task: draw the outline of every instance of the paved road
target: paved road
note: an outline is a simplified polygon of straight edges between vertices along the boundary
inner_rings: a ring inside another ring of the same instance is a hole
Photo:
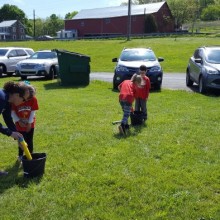
[[[185,73],[164,73],[163,77],[162,88],[166,88],[176,90],[183,90],[192,91],[192,89],[191,89],[186,86],[185,79]],[[113,77],[113,73],[101,72],[97,73],[91,73],[90,76],[91,79],[107,81],[108,82],[112,82]],[[193,90],[197,90],[197,86],[195,86],[194,85]]]

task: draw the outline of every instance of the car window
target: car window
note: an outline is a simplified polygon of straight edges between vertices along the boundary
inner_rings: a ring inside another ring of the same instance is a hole
[[[195,60],[196,59],[200,58],[199,53],[199,49],[195,50],[194,55]]]
[[[123,61],[139,61],[143,60],[150,61],[155,61],[156,59],[155,55],[154,55],[153,51],[137,50],[130,50],[128,51],[123,51],[120,58]]]
[[[202,49],[200,49],[198,54],[198,58],[204,59],[204,53]]]
[[[31,50],[27,49],[24,50],[30,55],[34,54],[35,53]]]
[[[208,62],[213,63],[220,63],[220,50],[216,50],[218,49],[214,50],[211,50],[207,52],[207,54],[206,58]]]
[[[11,50],[8,55],[9,57],[13,57],[17,56],[16,50]]]
[[[57,56],[56,52],[38,52],[34,54],[31,56],[31,59],[52,59],[57,57]]]
[[[27,56],[27,54],[24,50],[20,49],[17,49],[16,51],[19,57],[20,56]]]
[[[0,49],[0,56],[5,56],[8,51],[7,49]]]

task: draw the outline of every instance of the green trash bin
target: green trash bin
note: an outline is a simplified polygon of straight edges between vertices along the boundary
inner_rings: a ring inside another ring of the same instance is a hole
[[[89,77],[90,71],[90,66],[89,61],[90,63],[90,58],[89,56],[78,53],[68,51],[64,50],[59,50],[55,49],[56,53],[57,52],[59,67],[58,81],[59,81],[61,85],[68,86],[72,85],[76,86],[85,85],[89,85],[90,79],[90,75]]]

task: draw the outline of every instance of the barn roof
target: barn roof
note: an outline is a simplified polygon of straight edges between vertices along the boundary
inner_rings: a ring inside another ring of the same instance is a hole
[[[127,5],[125,6],[108,7],[104,8],[86,9],[82,10],[72,18],[73,20],[84,19],[88,19],[105,18],[118,17],[127,16],[128,14],[128,7]],[[136,5],[131,5],[131,15],[149,14],[155,13],[159,11],[159,9],[165,4],[165,0],[164,2],[152,3],[148,4]]]

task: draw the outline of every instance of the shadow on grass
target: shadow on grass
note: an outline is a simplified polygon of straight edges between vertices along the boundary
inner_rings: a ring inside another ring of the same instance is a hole
[[[30,83],[33,82],[37,82],[35,81],[42,82],[47,82],[44,86],[46,90],[51,90],[64,89],[62,88],[69,89],[75,89],[84,88],[90,85],[88,84],[90,83],[88,83],[84,85],[61,85],[61,83],[57,80],[59,79],[55,80],[49,80],[44,77],[38,76],[40,77],[32,77],[27,79]],[[19,77],[18,80],[15,81],[22,81]]]
[[[141,125],[138,125],[132,126],[132,124],[129,130],[127,130],[126,135],[120,134],[119,132],[116,134],[114,134],[114,137],[118,139],[127,138],[129,137],[138,135],[142,130],[142,129],[147,127],[147,123],[146,122]]]
[[[50,82],[52,83],[48,83],[44,85],[45,89],[48,90],[61,89],[65,89],[63,88],[68,89],[75,89],[84,88],[88,86],[90,84],[86,85],[77,85],[79,86],[71,85],[65,86],[60,84],[59,82]]]
[[[220,90],[214,89],[207,89],[209,90],[205,93],[207,94],[204,94],[206,96],[215,97],[219,97],[220,95]],[[199,93],[199,86],[198,85],[194,85],[188,88],[192,89],[190,90],[196,93]],[[200,94],[202,95],[204,95],[202,94]]]
[[[17,79],[16,81],[27,81],[31,82],[38,81],[48,81],[48,79],[45,79],[47,78],[41,76],[35,77],[36,76],[29,78],[26,79],[28,80],[23,80],[18,76],[14,76],[18,78]]]
[[[21,170],[22,169],[21,166],[20,162],[16,161],[12,166],[6,169],[6,170],[8,173],[8,175],[3,177],[1,177],[0,182],[1,182],[0,189],[0,194],[5,193],[3,192],[15,186],[17,186],[23,188],[27,188],[30,183],[36,183],[36,184],[40,183],[42,176],[41,176],[34,178],[27,178],[23,176],[20,176],[19,173]]]

